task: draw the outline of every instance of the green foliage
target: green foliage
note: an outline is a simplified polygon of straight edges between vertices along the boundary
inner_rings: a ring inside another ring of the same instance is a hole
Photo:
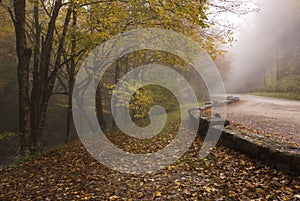
[[[135,91],[131,98],[129,105],[129,111],[132,118],[134,120],[144,119],[148,117],[150,108],[155,105],[160,105],[168,112],[178,109],[178,103],[174,95],[168,90],[162,87],[154,85],[148,85],[142,87]],[[139,83],[128,85],[130,84],[122,82],[128,90],[117,91],[113,90],[113,92],[120,98],[116,101],[119,102],[114,106],[121,108],[125,107],[128,103],[122,97],[127,96],[130,92],[128,91],[133,91]]]
[[[288,68],[287,76],[284,77],[280,82],[278,87],[279,89],[279,91],[287,93],[300,93],[300,74],[296,74],[295,69],[293,68],[289,69]]]
[[[18,137],[19,135],[19,134],[11,132],[7,132],[5,133],[1,133],[0,136],[0,140],[5,140],[3,139],[9,138]]]
[[[166,112],[171,112],[169,111],[177,110],[179,105],[176,99],[172,93],[168,90],[162,87],[153,85],[148,85],[146,86],[141,88],[137,91],[136,91],[131,100],[130,105],[130,113],[133,118],[133,119],[137,120],[138,119],[143,119],[148,117],[150,108],[155,105],[159,105],[163,107],[164,108]]]
[[[272,75],[273,71],[270,72],[269,79],[265,79],[267,80],[265,81],[267,85],[266,87],[260,87],[257,91],[264,92],[273,92],[285,94],[291,94],[287,96],[291,98],[292,98],[292,93],[293,94],[299,94],[300,92],[300,73],[297,72],[297,70],[294,65],[287,65],[283,70],[282,68],[279,74],[280,75],[279,80],[276,80],[276,75]]]
[[[287,49],[282,49],[278,50],[281,56],[276,60],[275,65],[271,66],[273,68],[270,68],[264,72],[264,86],[260,86],[257,91],[264,92],[270,92],[282,94],[285,94],[284,97],[291,99],[297,98],[298,94],[300,94],[300,56],[299,49],[285,48]]]
[[[292,100],[299,100],[300,102],[300,93],[290,93],[274,92],[253,92],[255,93],[251,93],[251,94],[259,96],[263,96],[267,97],[278,98]]]

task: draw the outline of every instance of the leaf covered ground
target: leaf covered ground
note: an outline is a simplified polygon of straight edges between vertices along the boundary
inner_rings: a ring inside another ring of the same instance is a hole
[[[30,161],[16,166],[7,168],[0,172],[0,200],[300,200],[300,177],[287,176],[281,172],[268,167],[258,161],[250,159],[244,155],[230,150],[224,147],[216,147],[206,159],[198,159],[198,150],[203,140],[197,137],[190,150],[174,164],[158,172],[139,175],[126,174],[111,170],[92,158],[79,141],[73,143],[45,153],[34,158]],[[114,141],[127,149],[137,150],[142,148],[141,144],[137,144],[129,139],[125,140],[120,134],[119,141]],[[143,149],[148,150],[155,144],[159,147],[159,143],[146,143]],[[155,140],[167,140],[162,137]],[[158,149],[154,146],[153,150]]]

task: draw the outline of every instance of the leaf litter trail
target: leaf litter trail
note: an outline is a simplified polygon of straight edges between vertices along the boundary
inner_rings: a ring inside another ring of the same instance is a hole
[[[241,100],[239,103],[231,105],[227,107],[227,118],[232,121],[235,126],[245,127],[253,130],[256,132],[264,135],[278,141],[282,141],[296,146],[300,146],[300,101],[293,101],[274,98],[256,96],[252,95],[238,94],[233,94],[233,96],[238,96]]]
[[[134,175],[117,172],[109,169],[91,157],[79,141],[45,153],[28,162],[15,167],[8,168],[0,172],[0,200],[107,200],[225,200],[297,200],[300,196],[300,177],[287,176],[281,172],[268,167],[257,161],[223,147],[216,147],[206,159],[198,159],[198,152],[202,142],[198,136],[187,153],[174,164],[158,172],[140,175]],[[140,153],[153,151],[165,144],[165,140],[170,141],[174,136],[174,130],[164,135],[159,136],[152,142],[147,141],[143,144],[116,131],[107,134],[108,138],[113,138],[116,144],[126,150]],[[186,136],[191,131],[186,129]],[[175,128],[177,124],[168,125]]]

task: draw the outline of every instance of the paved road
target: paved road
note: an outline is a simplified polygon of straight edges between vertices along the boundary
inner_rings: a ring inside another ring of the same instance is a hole
[[[235,122],[240,123],[246,126],[256,128],[265,131],[267,136],[277,140],[284,141],[300,146],[300,101],[292,101],[274,98],[255,96],[251,95],[237,94],[231,94],[231,95],[240,97],[241,100],[240,103],[232,105],[227,107],[227,118]]]

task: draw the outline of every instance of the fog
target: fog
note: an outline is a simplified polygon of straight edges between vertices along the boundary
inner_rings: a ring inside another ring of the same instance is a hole
[[[262,3],[259,12],[250,14],[242,28],[242,29],[237,36],[237,40],[234,45],[230,53],[233,57],[232,69],[229,78],[225,83],[227,92],[248,92],[256,88],[263,83],[265,72],[275,67],[279,59],[289,59],[293,52],[299,52],[300,36],[299,28],[300,22],[300,11],[299,13],[300,4],[299,0],[267,0]]]

